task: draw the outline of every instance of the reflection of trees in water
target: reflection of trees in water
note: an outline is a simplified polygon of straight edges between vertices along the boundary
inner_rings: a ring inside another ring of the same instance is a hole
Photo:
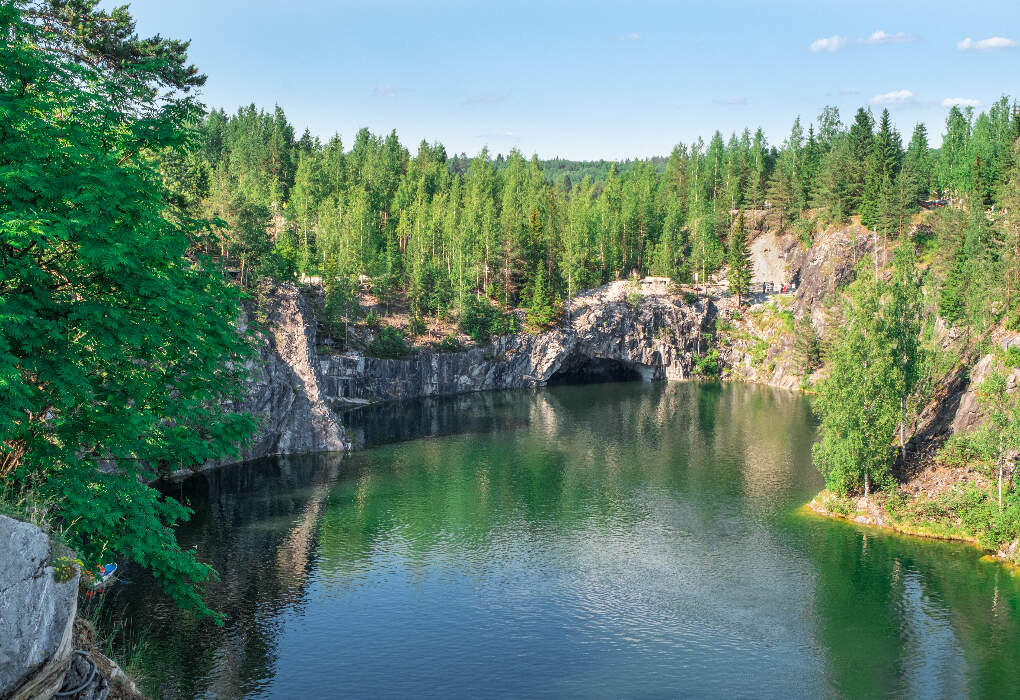
[[[1020,656],[1020,630],[1016,607],[1020,597],[1020,583],[998,564],[978,562],[978,552],[970,547],[872,532],[848,524],[820,522],[807,531],[800,544],[818,572],[815,616],[818,638],[826,653],[830,684],[843,697],[894,697],[1010,697],[1020,684],[1020,671],[1015,662]],[[1009,612],[996,608],[1001,600],[1009,601]]]
[[[139,572],[131,589],[121,588],[115,606],[124,605],[123,617],[139,621],[143,630],[149,623],[145,668],[155,674],[164,673],[159,694],[166,697],[189,697],[205,692],[221,698],[238,697],[273,676],[278,615],[302,604],[306,578],[311,570],[318,520],[329,495],[329,485],[336,479],[342,460],[335,455],[257,461],[197,474],[183,483],[165,487],[168,495],[189,503],[196,511],[192,519],[180,528],[178,535],[182,547],[197,547],[200,558],[212,564],[220,574],[220,580],[209,585],[206,594],[210,607],[225,614],[227,623],[219,628],[207,621],[200,622],[178,610]]]
[[[322,565],[334,585],[348,586],[369,571],[380,541],[398,549],[410,561],[420,561],[455,544],[461,564],[483,566],[488,556],[499,556],[503,532],[605,530],[648,517],[648,499],[633,497],[650,489],[670,492],[692,481],[699,490],[739,496],[749,444],[767,432],[766,446],[781,440],[781,430],[794,430],[803,450],[811,449],[806,401],[793,394],[769,401],[774,392],[745,387],[660,383],[652,386],[630,383],[502,393],[494,404],[490,395],[434,399],[415,404],[421,412],[408,420],[414,427],[428,426],[428,434],[452,434],[475,419],[512,428],[479,441],[469,435],[440,442],[424,441],[392,445],[353,455],[344,465],[351,477],[335,489],[321,532]],[[391,406],[359,410],[361,426],[396,420]],[[693,504],[710,518],[717,506],[709,501]],[[782,487],[789,487],[791,467],[783,463]],[[740,418],[728,415],[736,410],[749,414]]]

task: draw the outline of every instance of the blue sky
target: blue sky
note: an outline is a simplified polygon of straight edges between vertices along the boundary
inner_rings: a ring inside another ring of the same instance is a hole
[[[847,122],[858,105],[888,106],[905,137],[916,122],[925,121],[936,142],[944,124],[947,99],[973,100],[985,107],[1004,93],[1020,96],[1020,4],[1017,0],[926,1],[872,0],[761,2],[718,0],[706,2],[455,2],[335,2],[324,0],[135,0],[130,3],[141,33],[192,39],[191,59],[210,77],[201,97],[207,105],[232,110],[250,102],[269,109],[280,103],[295,126],[325,138],[338,131],[348,145],[361,125],[380,133],[396,128],[403,142],[413,147],[422,139],[442,142],[450,153],[476,153],[484,145],[504,154],[514,147],[543,157],[620,158],[667,154],[679,142],[761,125],[772,142],[782,142],[797,114],[807,126],[826,104],[836,104]]]

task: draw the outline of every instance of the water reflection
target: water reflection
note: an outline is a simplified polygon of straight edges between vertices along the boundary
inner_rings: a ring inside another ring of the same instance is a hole
[[[1017,686],[1020,637],[1017,584],[1001,567],[980,563],[974,549],[883,535],[793,512],[821,486],[809,460],[813,428],[807,405],[798,395],[749,386],[629,383],[483,394],[374,407],[348,413],[344,422],[377,446],[350,455],[274,460],[201,474],[170,490],[197,510],[179,536],[223,574],[209,590],[211,605],[228,616],[222,629],[180,614],[143,579],[119,589],[113,602],[134,619],[152,620],[148,665],[165,697],[440,696],[444,697],[841,696],[948,697],[995,694]]]

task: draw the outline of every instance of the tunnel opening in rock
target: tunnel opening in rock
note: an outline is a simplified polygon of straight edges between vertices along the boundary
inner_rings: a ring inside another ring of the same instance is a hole
[[[585,384],[628,381],[641,381],[644,377],[638,366],[634,364],[618,360],[577,355],[567,359],[548,381],[548,385]]]

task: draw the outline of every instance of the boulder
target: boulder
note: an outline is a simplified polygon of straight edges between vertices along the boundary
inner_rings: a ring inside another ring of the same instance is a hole
[[[72,627],[76,612],[79,573],[76,568],[67,580],[59,581],[52,564],[54,557],[62,554],[55,551],[47,534],[34,525],[0,515],[0,645],[0,700],[26,700],[32,698],[51,698],[60,688],[71,661],[72,649]]]

